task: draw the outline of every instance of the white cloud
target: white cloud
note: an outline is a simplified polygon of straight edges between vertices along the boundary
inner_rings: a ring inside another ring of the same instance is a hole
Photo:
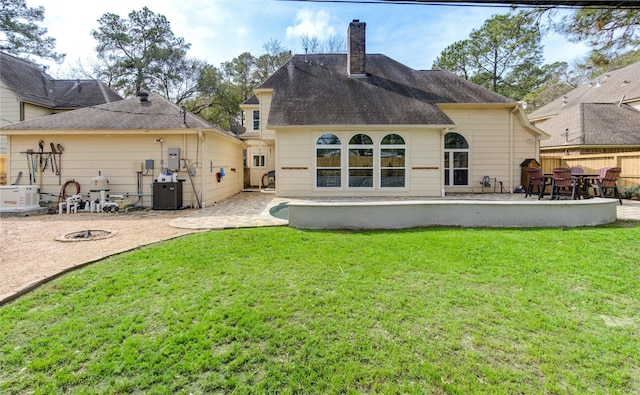
[[[296,17],[297,25],[287,27],[286,32],[286,36],[288,39],[301,37],[305,35],[322,39],[337,35],[334,27],[330,25],[330,14],[324,10],[320,10],[315,12],[305,9],[298,11]]]

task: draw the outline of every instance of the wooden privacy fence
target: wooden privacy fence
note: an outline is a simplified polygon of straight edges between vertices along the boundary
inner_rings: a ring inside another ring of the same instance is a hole
[[[620,188],[640,185],[640,152],[636,151],[634,152],[602,153],[595,154],[573,155],[563,155],[556,153],[541,153],[541,166],[544,173],[552,173],[553,168],[562,166],[567,167],[579,167],[583,168],[585,173],[597,173],[600,168],[607,167],[621,167],[621,172],[618,184]]]
[[[7,183],[7,168],[6,164],[7,164],[6,154],[0,154],[0,185],[6,185]]]

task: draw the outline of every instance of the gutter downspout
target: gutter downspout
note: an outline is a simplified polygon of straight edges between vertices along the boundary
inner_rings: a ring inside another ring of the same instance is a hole
[[[509,132],[509,167],[508,165],[509,171],[509,193],[513,193],[514,189],[513,160],[514,162],[514,113],[519,110],[519,104],[516,104],[514,108],[510,113]]]

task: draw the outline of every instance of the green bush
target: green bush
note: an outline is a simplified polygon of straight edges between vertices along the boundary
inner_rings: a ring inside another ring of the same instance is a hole
[[[621,188],[620,193],[621,197],[625,199],[633,199],[640,200],[640,185],[638,185],[631,187],[627,187]]]

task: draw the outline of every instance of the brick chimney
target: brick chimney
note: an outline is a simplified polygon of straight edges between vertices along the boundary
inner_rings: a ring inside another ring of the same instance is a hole
[[[366,69],[365,58],[366,54],[365,49],[365,33],[366,23],[354,19],[349,25],[347,35],[348,39],[347,48],[347,62],[348,72],[350,77],[364,77],[366,74]]]

